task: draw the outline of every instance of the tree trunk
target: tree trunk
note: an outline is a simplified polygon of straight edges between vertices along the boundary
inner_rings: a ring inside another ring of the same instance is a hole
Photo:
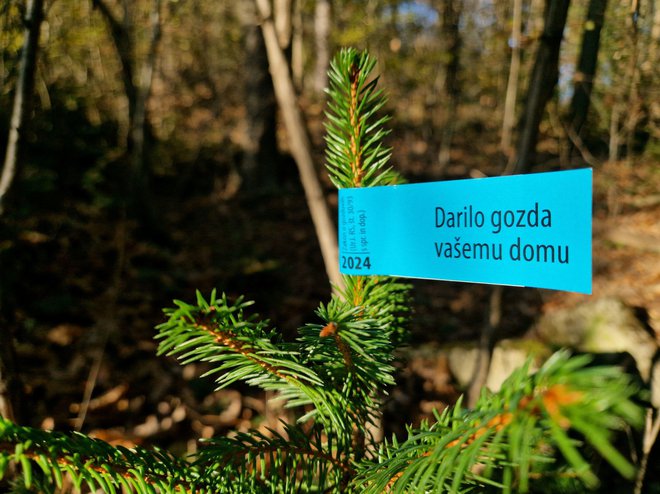
[[[278,42],[280,47],[285,53],[289,53],[290,49],[292,34],[292,0],[274,0],[274,19]]]
[[[22,394],[22,387],[16,364],[15,352],[13,331],[10,330],[6,321],[2,320],[3,328],[0,329],[0,336],[3,342],[0,349],[0,417],[16,422],[20,422],[21,413],[19,411]]]
[[[316,95],[322,95],[325,89],[328,85],[328,76],[327,76],[330,58],[329,47],[328,48],[331,20],[331,9],[330,0],[317,0],[315,9],[314,26],[315,55],[316,59],[314,73],[314,91]]]
[[[292,40],[291,57],[292,75],[295,86],[299,93],[303,90],[304,63],[303,42],[303,29],[302,6],[301,4],[303,0],[295,0],[292,24]]]
[[[128,130],[127,149],[132,149],[132,140],[131,131],[134,118],[138,91],[134,81],[134,72],[135,62],[133,54],[133,43],[131,37],[132,30],[128,13],[124,11],[123,19],[120,21],[106,4],[104,0],[92,0],[92,4],[94,8],[98,8],[109,27],[112,40],[115,46],[121,67],[122,73],[122,81],[128,105]]]
[[[284,121],[292,154],[296,162],[320,246],[329,280],[336,287],[341,288],[342,281],[338,266],[338,251],[335,227],[330,215],[317,174],[311,152],[311,146],[300,110],[297,105],[296,96],[287,62],[278,41],[269,0],[256,0],[258,11],[262,19],[261,25],[265,43],[276,96]]]
[[[513,11],[511,41],[512,47],[511,58],[504,106],[502,130],[501,141],[500,145],[501,149],[506,155],[511,156],[512,134],[515,123],[515,110],[518,91],[518,87],[521,58],[522,24],[522,0],[513,0]]]
[[[651,137],[655,139],[660,139],[660,98],[654,97],[653,93],[657,94],[657,90],[660,81],[658,79],[660,72],[658,72],[660,65],[660,5],[654,4],[653,17],[651,28],[651,33],[648,45],[646,61],[643,65],[643,87],[649,101],[648,113]]]
[[[245,26],[245,56],[244,75],[247,134],[241,166],[241,175],[243,183],[248,190],[252,190],[260,188],[271,188],[277,185],[276,159],[279,155],[276,134],[276,120],[277,106],[271,77],[269,71],[268,60],[263,35],[256,21],[256,14],[252,3],[245,3],[241,5]]]
[[[608,160],[612,162],[618,161],[620,157],[620,146],[621,136],[620,123],[622,111],[621,110],[621,105],[617,103],[613,106],[610,117],[609,138],[609,149]]]
[[[546,5],[544,19],[544,27],[529,83],[526,102],[518,140],[515,158],[511,160],[507,168],[506,173],[523,173],[529,170],[538,139],[539,127],[547,103],[551,98],[558,80],[558,63],[560,47],[566,22],[568,7],[571,0],[546,0]]]
[[[640,96],[640,87],[641,71],[639,66],[640,56],[640,48],[639,44],[640,38],[640,29],[639,25],[640,17],[640,4],[639,0],[632,0],[629,20],[629,31],[631,51],[627,73],[629,77],[627,101],[626,102],[626,117],[624,126],[625,136],[626,160],[630,165],[635,149],[635,140],[637,128],[639,123],[642,119],[644,112],[644,108]]]
[[[0,217],[4,210],[6,198],[15,177],[20,139],[20,135],[34,85],[34,77],[41,24],[43,19],[43,0],[28,0],[25,18],[24,39],[19,66],[19,72],[15,91],[7,145],[2,173],[0,177]],[[0,343],[0,401],[0,416],[13,421],[20,421],[21,417],[22,387],[16,364],[13,328],[3,317],[6,286],[0,282]],[[6,274],[3,268],[0,273]]]
[[[577,136],[581,136],[581,130],[587,117],[596,69],[600,42],[600,35],[603,24],[607,0],[590,0],[586,20],[585,19],[581,51],[579,60],[574,78],[574,92],[571,103],[569,124]]]
[[[158,46],[161,34],[161,21],[160,16],[161,0],[153,0],[153,9],[151,13],[152,31],[147,57],[140,68],[136,59],[133,20],[130,10],[136,6],[128,0],[123,0],[123,14],[120,20],[104,0],[92,0],[92,5],[100,11],[109,28],[122,70],[122,81],[128,104],[128,128],[126,144],[126,153],[130,168],[127,178],[128,203],[131,211],[140,221],[144,227],[158,231],[159,225],[155,218],[156,213],[150,200],[149,179],[149,171],[146,164],[145,137],[152,135],[146,113],[147,102],[150,94]],[[139,80],[134,79],[137,71]]]
[[[461,0],[444,0],[442,14],[442,33],[448,59],[445,69],[445,94],[447,99],[446,112],[438,157],[439,168],[443,169],[450,161],[450,154],[460,95],[460,87],[459,76],[461,40],[459,26],[461,11]]]
[[[660,5],[654,4],[653,17],[647,55],[647,62],[645,65],[645,72],[651,73],[655,70],[656,72],[660,63]]]
[[[43,0],[28,0],[25,21],[24,39],[19,66],[18,78],[15,91],[8,138],[3,168],[0,178],[0,216],[2,215],[5,204],[6,196],[13,182],[16,172],[20,134],[29,101],[34,85],[34,77],[40,29],[43,18]]]
[[[486,312],[486,319],[481,330],[474,371],[466,394],[468,408],[474,408],[487,382],[490,369],[495,342],[495,337],[501,323],[502,313],[502,299],[504,287],[500,286],[494,286],[491,290],[488,308]]]
[[[161,0],[154,0],[153,10],[150,15],[151,19],[151,36],[148,54],[140,70],[138,85],[136,89],[135,104],[133,118],[130,124],[130,141],[133,146],[130,150],[131,170],[132,177],[131,182],[132,190],[129,195],[134,199],[137,210],[143,211],[145,221],[150,224],[154,222],[151,202],[149,192],[149,176],[146,164],[145,140],[147,116],[147,105],[151,92],[159,42],[161,37]]]

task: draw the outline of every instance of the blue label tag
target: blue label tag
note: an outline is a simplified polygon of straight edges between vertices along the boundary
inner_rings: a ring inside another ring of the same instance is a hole
[[[592,230],[592,169],[575,170],[500,177],[365,188],[343,189],[339,190],[339,260],[341,273],[356,275],[381,275],[545,288],[591,294],[592,262],[591,246]]]

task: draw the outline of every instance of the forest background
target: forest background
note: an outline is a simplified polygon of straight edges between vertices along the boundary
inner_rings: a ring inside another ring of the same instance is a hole
[[[123,444],[161,444],[178,452],[195,451],[196,439],[275,422],[283,411],[264,406],[263,395],[241,388],[213,392],[213,382],[200,378],[199,363],[180,368],[155,355],[154,329],[172,298],[191,299],[196,288],[207,294],[213,288],[257,300],[257,309],[287,334],[314,318],[313,309],[328,296],[330,285],[296,164],[295,142],[281,115],[288,109],[276,96],[270,72],[277,73],[264,43],[262,2],[218,0],[213,2],[162,0],[5,0],[0,6],[0,149],[7,149],[0,191],[0,403],[22,424],[51,429],[74,429]],[[449,357],[440,350],[449,344],[476,345],[526,335],[546,314],[613,296],[633,308],[656,343],[660,329],[660,196],[660,6],[649,0],[440,0],[414,1],[274,0],[272,19],[295,92],[294,106],[302,112],[309,148],[328,205],[336,207],[336,192],[322,171],[326,75],[330,57],[342,45],[368,49],[379,61],[380,84],[388,95],[393,165],[411,182],[590,167],[594,167],[594,296],[443,282],[415,282],[411,353],[400,364],[400,379],[384,414],[384,430],[391,434],[451,403],[468,387],[451,374]],[[26,90],[18,146],[11,146],[16,95]],[[31,31],[39,33],[34,65],[21,61]],[[7,176],[13,151],[17,173]]]

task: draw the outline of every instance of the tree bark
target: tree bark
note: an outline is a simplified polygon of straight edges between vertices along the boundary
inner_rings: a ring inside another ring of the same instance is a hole
[[[438,156],[439,168],[443,169],[450,161],[450,154],[461,90],[459,78],[461,41],[459,25],[462,7],[461,0],[445,0],[443,4],[441,26],[448,59],[445,68],[445,94],[447,99],[446,116],[443,127],[439,152]]]
[[[625,137],[626,160],[630,165],[635,149],[635,140],[637,127],[642,118],[645,111],[640,97],[640,87],[641,71],[639,66],[640,56],[640,48],[639,44],[640,38],[640,0],[632,0],[629,18],[629,32],[631,51],[627,72],[629,77],[626,106],[626,116],[624,125]]]
[[[513,5],[513,11],[511,41],[512,47],[511,58],[504,106],[501,141],[500,144],[501,149],[506,155],[511,156],[512,135],[515,124],[515,110],[518,91],[518,87],[521,59],[522,23],[522,0],[514,0]]]
[[[148,54],[140,69],[138,84],[136,88],[135,103],[132,120],[130,122],[130,131],[132,147],[130,151],[132,177],[131,182],[132,191],[129,195],[137,201],[137,205],[142,211],[147,211],[146,216],[148,222],[152,222],[151,202],[149,198],[149,178],[146,163],[145,140],[147,116],[147,104],[152,90],[153,76],[161,34],[161,0],[154,0],[153,10],[150,15],[151,19],[151,35]]]
[[[570,0],[546,0],[544,20],[544,27],[537,53],[528,88],[526,102],[519,135],[515,158],[509,162],[506,173],[523,173],[529,170],[531,161],[538,141],[539,126],[548,101],[552,98],[558,79],[558,67],[559,53]]]
[[[278,42],[281,49],[286,53],[290,52],[290,47],[292,35],[292,0],[274,0],[274,19]]]
[[[6,197],[15,178],[21,129],[27,112],[29,101],[34,85],[34,77],[40,29],[43,18],[43,0],[28,0],[25,18],[24,40],[20,60],[18,77],[14,97],[7,145],[0,183],[0,217],[3,213]]]
[[[502,299],[504,287],[500,286],[494,286],[491,290],[489,301],[489,306],[486,313],[486,319],[482,328],[480,336],[475,367],[466,395],[468,408],[474,408],[487,382],[495,343],[495,336],[500,326],[502,315]]]
[[[241,176],[243,183],[248,190],[254,190],[262,187],[267,189],[277,186],[276,162],[279,155],[277,144],[276,129],[277,103],[275,97],[263,35],[256,21],[256,15],[253,4],[247,3],[241,5],[245,26],[245,49],[246,57],[244,71],[247,134],[241,166]]]
[[[337,239],[335,229],[317,174],[311,152],[311,146],[300,110],[297,105],[296,95],[286,59],[278,41],[269,0],[256,0],[257,9],[262,19],[261,24],[277,101],[281,111],[288,136],[291,152],[297,165],[324,261],[327,274],[331,283],[338,288],[342,287],[342,279],[339,272]]]
[[[612,162],[619,160],[620,156],[621,137],[620,122],[622,113],[621,109],[621,105],[617,103],[613,107],[610,115],[609,138],[608,146],[609,146],[608,160]]]
[[[330,59],[329,49],[328,45],[330,30],[331,5],[329,0],[317,0],[315,8],[314,23],[315,56],[316,57],[314,73],[314,91],[316,95],[322,95],[324,90],[328,85],[328,76],[327,76]]]
[[[23,126],[34,84],[34,77],[39,40],[40,29],[43,18],[43,0],[28,0],[25,18],[24,39],[19,66],[19,72],[15,91],[7,145],[0,183],[0,217],[3,212],[7,196],[16,174],[20,136]],[[4,309],[3,304],[5,297],[4,291],[7,287],[0,286],[0,365],[0,416],[16,422],[21,420],[22,385],[16,364],[13,328],[2,316]]]
[[[109,7],[104,0],[92,0],[93,7],[99,9],[110,30],[111,37],[115,46],[121,67],[122,71],[122,81],[128,104],[128,119],[129,125],[127,148],[132,149],[131,134],[132,123],[134,118],[137,98],[137,88],[134,81],[134,72],[135,62],[133,54],[133,44],[131,38],[131,32],[132,30],[128,14],[125,10],[122,20],[118,19]]]
[[[596,72],[600,41],[600,36],[607,4],[607,0],[590,0],[587,15],[585,20],[581,51],[574,79],[574,93],[571,101],[570,118],[569,124],[577,136],[581,136],[581,130],[587,118],[594,78]]]
[[[303,43],[303,29],[302,6],[301,4],[303,0],[295,0],[292,24],[291,62],[293,82],[299,93],[303,91],[304,62]]]
[[[147,57],[140,67],[136,59],[133,21],[130,9],[135,7],[129,0],[123,0],[123,14],[120,18],[115,14],[104,0],[91,0],[94,7],[98,8],[107,24],[122,68],[122,81],[128,104],[128,128],[126,144],[126,153],[130,168],[127,178],[128,200],[131,212],[137,217],[144,227],[158,231],[159,227],[155,217],[156,213],[151,202],[149,186],[149,171],[147,165],[145,146],[146,136],[152,135],[147,117],[147,104],[151,89],[158,46],[161,35],[161,8],[162,0],[153,0],[153,8],[151,14],[151,36]],[[138,80],[134,79],[137,72]]]
[[[653,22],[651,30],[651,38],[649,48],[649,58],[650,64],[649,68],[653,67],[657,67],[656,63],[660,63],[660,6],[655,5],[655,9],[653,18]]]
[[[660,139],[660,98],[654,97],[653,92],[657,95],[658,79],[658,69],[660,66],[660,5],[654,4],[653,17],[651,28],[651,33],[648,45],[646,61],[643,65],[643,77],[645,92],[648,93],[649,105],[648,109],[649,115],[649,128],[652,138],[656,139]]]

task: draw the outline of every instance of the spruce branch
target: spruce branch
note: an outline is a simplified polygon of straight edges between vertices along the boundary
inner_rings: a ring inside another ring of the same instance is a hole
[[[332,365],[326,367],[352,398],[350,413],[355,416],[353,438],[351,445],[355,458],[360,460],[367,448],[366,439],[373,441],[373,426],[378,427],[379,419],[380,398],[394,382],[392,360],[393,342],[400,343],[404,333],[403,324],[409,307],[407,297],[408,287],[386,277],[343,276],[344,287],[327,306],[321,305],[318,314],[325,323],[324,327],[311,325],[301,330],[301,335],[313,345],[312,339],[318,334],[320,340],[317,355]],[[376,62],[365,52],[359,53],[352,49],[342,49],[331,63],[329,75],[328,102],[326,130],[326,168],[336,188],[384,185],[400,182],[400,177],[387,166],[392,152],[382,143],[388,132],[382,128],[390,117],[377,115],[387,103],[383,92],[377,88],[378,78],[371,76]],[[340,353],[343,365],[336,365]]]
[[[334,297],[327,305],[321,304],[317,312],[323,324],[309,324],[301,328],[299,341],[306,350],[307,360],[328,385],[341,390],[341,394],[348,398],[347,412],[353,417],[354,427],[366,434],[366,425],[374,421],[380,405],[378,399],[394,381],[393,353],[392,336],[398,324],[402,322],[404,311],[401,301],[405,300],[405,286],[382,278],[378,280],[371,279],[361,286],[366,288],[363,293],[366,305],[354,306],[348,296]],[[354,279],[348,278],[347,290],[352,290]]]
[[[208,303],[198,292],[197,306],[176,300],[177,309],[166,309],[165,313],[169,316],[168,321],[158,326],[156,338],[161,340],[157,354],[177,355],[182,364],[201,361],[219,364],[205,375],[221,374],[216,380],[219,389],[239,380],[267,389],[275,389],[286,384],[297,386],[306,384],[321,385],[322,381],[307,367],[300,363],[299,355],[294,346],[283,343],[275,331],[267,329],[267,322],[257,321],[255,316],[246,317],[243,310],[252,303],[240,299],[232,305],[224,294],[218,300],[214,290]]]
[[[315,491],[313,486],[322,485],[340,485],[356,473],[346,455],[346,448],[341,439],[317,426],[308,431],[297,425],[284,424],[285,433],[281,434],[271,429],[265,433],[254,430],[244,433],[239,433],[232,437],[224,437],[205,441],[196,461],[196,466],[213,471],[217,469],[232,469],[240,476],[253,478],[279,491],[290,492],[308,492]],[[284,479],[286,484],[282,485]]]
[[[35,482],[44,488],[52,486],[62,489],[64,477],[68,474],[78,492],[84,483],[92,492],[98,489],[108,493],[120,492],[124,488],[129,492],[154,492],[154,488],[161,492],[193,492],[216,491],[220,484],[220,479],[206,478],[198,468],[161,450],[128,449],[120,446],[114,447],[104,442],[79,433],[66,434],[22,427],[0,418],[0,479],[4,476],[10,464],[19,465],[22,471],[25,487],[30,488]]]
[[[389,338],[394,345],[399,344],[405,339],[407,331],[406,329],[409,317],[411,298],[409,293],[411,286],[394,278],[381,276],[346,276],[345,289],[340,295],[343,299],[351,302],[354,307],[359,307],[362,315],[378,321],[382,333]]]
[[[326,130],[326,166],[331,179],[337,188],[387,185],[401,182],[401,178],[387,166],[392,152],[383,142],[388,133],[383,127],[390,117],[377,115],[387,103],[383,91],[377,87],[378,77],[371,76],[377,62],[367,53],[348,48],[340,50],[331,63],[329,73],[328,104]],[[349,302],[354,307],[361,307],[363,317],[376,319],[385,333],[393,329],[390,318],[408,311],[406,295],[408,287],[388,278],[380,277],[343,276],[345,289],[340,294],[340,298]],[[372,307],[375,298],[368,299],[369,293],[379,283],[385,289],[375,290],[382,298],[381,303]]]
[[[224,294],[218,299],[214,290],[208,301],[198,292],[196,305],[175,301],[177,308],[164,310],[169,319],[157,327],[158,333],[156,338],[161,340],[157,354],[176,355],[183,364],[194,362],[208,362],[214,365],[204,376],[217,375],[216,380],[219,390],[239,380],[266,390],[277,392],[277,398],[285,401],[287,407],[314,406],[299,420],[304,421],[314,418],[337,430],[349,429],[346,413],[349,398],[341,388],[328,385],[328,371],[318,368],[309,348],[299,343],[285,343],[274,329],[268,329],[268,322],[258,320],[256,315],[246,316],[245,310],[251,303],[240,299],[232,304]]]
[[[463,410],[459,403],[451,412],[447,409],[437,416],[434,425],[423,424],[418,431],[409,430],[409,438],[402,444],[392,441],[383,445],[378,464],[364,465],[356,485],[368,492],[461,492],[465,489],[495,487],[505,492],[529,492],[531,478],[543,478],[552,461],[553,451],[560,452],[567,464],[566,471],[591,489],[598,484],[598,478],[579,448],[588,443],[625,478],[632,479],[636,468],[611,445],[611,434],[628,424],[639,426],[642,420],[641,410],[632,400],[639,390],[630,377],[615,367],[588,367],[589,356],[570,357],[567,351],[554,354],[537,373],[530,377],[526,366],[513,373],[495,395],[483,394],[473,410]],[[582,439],[574,438],[576,432]]]
[[[377,113],[384,107],[386,101],[382,90],[377,89],[378,77],[372,78],[371,74],[377,62],[365,52],[359,53],[353,49],[342,49],[330,64],[329,77],[329,87],[326,92],[329,96],[328,109],[326,113],[326,164],[331,180],[337,188],[371,186],[393,184],[399,176],[386,166],[391,156],[391,150],[382,143],[388,132],[382,127],[390,118],[386,116],[378,117]]]

